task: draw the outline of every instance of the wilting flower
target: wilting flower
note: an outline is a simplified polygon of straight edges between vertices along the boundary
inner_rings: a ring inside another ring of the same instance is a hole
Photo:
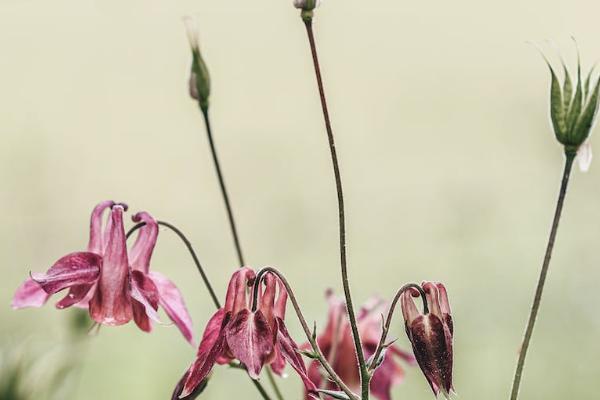
[[[321,0],[293,0],[293,4],[296,8],[304,10],[309,11],[314,9],[320,5]]]
[[[418,363],[436,396],[441,392],[447,397],[453,390],[452,377],[453,355],[452,343],[453,337],[453,324],[446,289],[441,283],[423,282],[422,288],[426,295],[426,300],[428,307],[428,313],[420,313],[415,305],[413,297],[419,296],[419,292],[415,289],[410,289],[402,294],[401,299],[402,310],[404,317],[406,330]]]
[[[189,83],[189,94],[193,99],[198,101],[200,107],[204,110],[208,110],[211,85],[209,72],[200,51],[197,21],[193,17],[187,16],[184,19],[189,42],[192,52],[193,57],[191,67]]]
[[[149,333],[152,328],[151,320],[159,321],[156,311],[160,305],[190,343],[193,343],[192,323],[181,294],[174,284],[161,274],[149,271],[150,259],[156,243],[158,234],[158,224],[147,212],[141,212],[133,216],[134,222],[145,222],[144,226],[140,228],[136,241],[128,253],[122,215],[127,209],[127,205],[105,200],[96,206],[92,212],[90,228],[90,237],[87,251],[71,253],[61,258],[44,274],[34,274],[17,289],[12,302],[12,308],[39,307],[46,303],[49,296],[65,289],[69,289],[68,294],[55,305],[60,309],[75,306],[89,309],[89,314],[96,323],[115,326],[124,324],[133,319],[140,329]],[[110,211],[104,227],[102,217],[106,209]]]
[[[298,346],[290,336],[284,324],[287,296],[287,292],[278,278],[269,272],[264,278],[264,289],[261,284],[256,310],[252,310],[252,294],[248,300],[247,289],[254,284],[256,275],[252,269],[244,267],[238,270],[232,275],[227,292],[225,306],[217,311],[208,322],[194,362],[179,382],[173,394],[173,399],[184,398],[196,392],[199,386],[206,383],[206,379],[215,364],[227,364],[237,359],[243,364],[252,379],[257,379],[263,367],[269,364],[276,374],[281,375],[287,361],[299,375],[308,391],[314,395],[316,389],[308,377],[302,357],[298,352]]]
[[[556,73],[550,62],[546,59],[551,75],[551,92],[550,111],[553,128],[557,140],[564,146],[567,153],[577,154],[577,159],[581,170],[585,171],[589,168],[592,158],[591,146],[589,142],[589,137],[596,120],[599,105],[600,79],[592,79],[593,67],[589,72],[583,83],[580,63],[578,59],[576,82],[574,91],[573,83],[569,72],[563,61],[564,83],[560,83]]]
[[[335,296],[329,290],[327,297],[329,304],[329,310],[328,321],[324,332],[317,339],[318,344],[324,355],[340,378],[355,392],[360,392],[360,379],[351,330],[346,314],[345,302]],[[391,387],[402,382],[404,377],[404,371],[397,361],[396,356],[411,365],[416,364],[413,356],[394,345],[390,345],[387,349],[385,357],[374,373],[371,383],[371,393],[380,400],[391,400]],[[362,341],[363,351],[367,359],[374,355],[382,333],[382,326],[381,315],[386,311],[387,303],[380,299],[373,298],[361,309],[357,317],[358,326]],[[318,361],[313,361],[309,368],[309,377],[316,386],[329,390],[340,390],[337,386],[323,375]],[[302,348],[310,349],[310,345],[306,344]]]

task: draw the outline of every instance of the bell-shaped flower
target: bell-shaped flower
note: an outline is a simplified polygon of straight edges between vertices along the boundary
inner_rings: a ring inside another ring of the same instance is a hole
[[[123,214],[127,209],[127,205],[105,200],[95,207],[92,213],[90,227],[90,237],[87,251],[71,253],[61,258],[44,274],[34,274],[17,289],[12,302],[13,309],[42,306],[50,296],[68,288],[68,294],[55,305],[59,309],[75,306],[89,309],[90,316],[97,323],[114,326],[125,324],[133,319],[140,329],[149,333],[152,328],[151,320],[159,321],[157,310],[160,305],[190,343],[193,343],[191,319],[179,291],[172,282],[159,273],[149,271],[150,259],[156,243],[158,234],[158,224],[148,213],[142,212],[135,215],[133,221],[146,223],[140,229],[135,243],[128,253],[123,221]],[[103,215],[108,209],[110,214],[103,225]]]
[[[192,61],[189,81],[188,81],[190,97],[198,102],[200,108],[204,111],[208,110],[211,90],[211,82],[208,68],[202,56],[200,49],[198,27],[198,23],[195,17],[187,16],[183,18],[186,30],[193,57]]]
[[[360,392],[360,379],[357,359],[355,353],[351,330],[347,317],[345,302],[328,291],[327,298],[329,305],[329,312],[326,328],[317,338],[318,345],[324,355],[335,371],[349,388],[356,392]],[[391,387],[403,381],[405,373],[398,361],[399,358],[411,365],[415,364],[415,357],[392,344],[387,349],[384,357],[380,365],[374,372],[371,382],[371,391],[374,397],[380,400],[391,400]],[[372,298],[362,307],[357,316],[357,320],[363,351],[367,359],[374,355],[382,333],[382,326],[381,315],[386,311],[387,303],[379,298]],[[319,362],[314,360],[309,367],[309,377],[317,387],[328,390],[339,391],[337,386],[322,374]],[[310,349],[310,344],[304,344],[303,348]]]
[[[401,305],[408,337],[412,345],[415,356],[420,367],[436,396],[441,392],[447,398],[453,391],[452,377],[453,357],[453,325],[447,293],[445,288],[441,283],[423,282],[421,287],[426,295],[427,309],[423,313],[419,312],[413,298],[419,296],[419,292],[415,289],[409,289],[401,295]]]
[[[225,305],[214,314],[207,324],[194,362],[181,379],[173,394],[173,399],[186,398],[196,391],[200,385],[204,384],[215,363],[224,364],[237,360],[243,364],[252,379],[258,379],[263,366],[270,365],[275,373],[282,374],[284,366],[287,362],[299,375],[308,391],[314,395],[316,389],[308,378],[306,368],[298,350],[298,346],[290,336],[284,324],[287,292],[277,277],[269,272],[264,278],[264,285],[259,288],[256,310],[252,309],[252,295],[247,293],[250,286],[254,284],[256,276],[252,269],[246,267],[238,270],[232,275],[227,292]]]

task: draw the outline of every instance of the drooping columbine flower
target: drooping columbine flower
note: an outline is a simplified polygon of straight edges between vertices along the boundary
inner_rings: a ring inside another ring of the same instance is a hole
[[[321,0],[293,0],[293,3],[294,7],[307,11],[313,10],[314,9],[320,5]]]
[[[215,364],[225,364],[237,359],[244,365],[252,379],[257,379],[264,365],[270,365],[275,373],[281,375],[287,361],[299,375],[308,391],[316,395],[316,389],[308,377],[304,363],[298,351],[298,346],[290,336],[284,324],[287,292],[277,277],[269,273],[264,277],[264,288],[260,288],[256,311],[251,309],[252,298],[248,299],[247,290],[254,282],[256,275],[252,269],[245,267],[236,271],[232,276],[228,287],[225,306],[217,311],[207,324],[194,362],[179,382],[173,394],[174,399],[185,398],[196,391],[199,386],[206,383],[206,379]]]
[[[69,289],[68,294],[55,305],[60,309],[75,306],[89,309],[90,316],[98,323],[113,326],[125,324],[133,318],[140,329],[149,333],[152,328],[151,319],[158,321],[157,311],[159,304],[188,341],[193,344],[192,323],[181,294],[172,282],[159,273],[149,271],[150,259],[156,243],[158,234],[158,224],[147,212],[140,212],[133,217],[134,222],[146,223],[139,231],[136,241],[128,254],[123,222],[123,214],[127,209],[127,205],[110,201],[104,201],[96,206],[92,213],[90,227],[90,237],[87,251],[71,253],[61,258],[44,274],[34,274],[17,289],[12,302],[12,307],[16,309],[27,307],[39,307],[46,303],[49,296],[65,289]],[[106,209],[110,211],[104,227],[102,218]]]
[[[211,86],[209,71],[200,52],[198,28],[197,22],[195,18],[188,16],[183,18],[186,28],[187,34],[193,57],[191,67],[189,82],[189,94],[194,100],[198,101],[199,105],[204,112],[209,108],[209,101]]]
[[[550,111],[553,128],[556,138],[565,148],[566,153],[576,154],[581,171],[587,171],[591,163],[592,155],[589,137],[596,120],[599,105],[600,79],[592,78],[593,68],[589,71],[584,83],[582,75],[580,62],[578,57],[577,73],[574,92],[573,83],[567,67],[563,61],[564,83],[560,83],[557,74],[549,61],[545,58],[551,74],[551,92]]]
[[[426,295],[429,312],[425,314],[419,312],[412,298],[420,295],[415,289],[409,289],[401,295],[401,304],[405,322],[405,328],[418,363],[436,396],[441,392],[447,398],[453,391],[452,377],[453,355],[453,324],[446,289],[441,283],[423,282],[422,287]]]
[[[360,380],[350,325],[347,320],[345,302],[328,291],[327,295],[329,306],[328,320],[325,330],[317,339],[318,344],[324,355],[340,378],[354,391],[360,391]],[[404,376],[404,371],[397,361],[395,357],[402,359],[410,365],[415,365],[415,360],[413,356],[405,352],[395,345],[390,345],[387,350],[386,355],[379,367],[375,370],[371,383],[371,392],[378,400],[391,400],[391,386],[402,383]],[[379,342],[382,331],[381,315],[386,311],[387,305],[382,299],[373,298],[361,309],[357,317],[358,326],[363,344],[363,350],[367,359],[373,356]],[[309,367],[309,377],[316,386],[324,389],[337,391],[339,388],[322,375],[319,362],[314,360]],[[310,350],[310,345],[306,344],[302,347]]]

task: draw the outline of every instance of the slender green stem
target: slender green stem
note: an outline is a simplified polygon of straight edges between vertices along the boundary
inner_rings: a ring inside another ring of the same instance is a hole
[[[559,224],[560,219],[566,195],[571,171],[576,154],[572,152],[567,152],[565,162],[563,175],[555,212],[547,246],[537,286],[526,329],[515,372],[510,400],[517,400],[524,367],[528,349],[533,332],[538,312],[540,307],[543,290],[546,279]]]
[[[359,400],[358,396],[348,387],[334,370],[323,354],[316,340],[316,333],[312,332],[308,325],[299,305],[291,286],[283,274],[275,268],[269,267],[265,267],[257,273],[253,288],[253,297],[252,310],[255,311],[258,305],[258,292],[263,278],[267,273],[271,273],[277,276],[284,286],[306,337],[312,348],[315,356],[327,373],[332,382],[336,384],[351,400]]]
[[[157,221],[158,225],[165,226],[174,232],[183,241],[191,255],[205,285],[212,299],[214,304],[217,309],[221,308],[220,302],[203,268],[191,243],[183,233],[183,232],[170,223],[162,221]],[[271,400],[270,396],[266,392],[261,383],[251,378],[252,382],[262,396],[264,400]],[[146,222],[141,222],[132,227],[126,234],[126,238],[128,238],[137,230],[144,226]]]
[[[237,227],[233,213],[228,193],[221,168],[212,133],[212,130],[207,108],[201,108],[205,124],[212,157],[219,183],[221,192],[226,209],[229,223],[238,259],[239,265],[241,266],[245,265],[245,263],[237,229]]]
[[[279,400],[283,400],[284,398],[282,393],[278,386],[277,381],[276,383],[275,377],[270,367],[265,368],[265,369],[267,377],[275,393],[277,399]]]
[[[377,367],[377,362],[383,350],[386,346],[385,343],[391,324],[394,312],[401,295],[408,289],[416,289],[419,293],[423,302],[423,315],[429,314],[429,310],[425,293],[422,287],[412,282],[401,287],[397,292],[391,304],[382,330],[382,334],[380,340],[372,357],[372,361],[368,367],[369,371],[373,371]]]
[[[363,352],[354,309],[349,282],[347,268],[345,228],[344,201],[343,190],[341,176],[333,132],[327,105],[314,35],[312,25],[312,16],[308,13],[303,13],[303,18],[310,46],[313,62],[327,134],[334,174],[337,192],[338,206],[339,228],[340,257],[342,281],[346,303],[349,321],[351,328],[360,373],[361,385],[362,399],[367,400],[369,397],[369,375]]]

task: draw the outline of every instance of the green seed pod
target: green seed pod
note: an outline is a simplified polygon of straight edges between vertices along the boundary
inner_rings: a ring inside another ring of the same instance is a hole
[[[191,17],[185,17],[184,19],[191,48],[193,57],[191,67],[189,83],[189,94],[193,99],[198,101],[200,108],[205,111],[208,110],[211,84],[210,86],[210,77],[208,69],[200,52],[197,26],[196,21]]]
[[[558,141],[565,146],[565,151],[574,154],[589,136],[595,121],[599,105],[600,79],[596,78],[592,89],[592,81],[593,67],[588,74],[584,84],[582,81],[581,66],[578,56],[577,75],[575,86],[575,90],[573,94],[573,84],[567,67],[563,62],[564,80],[562,86],[554,69],[548,60],[544,57],[551,73],[550,106],[550,114],[555,135]]]

